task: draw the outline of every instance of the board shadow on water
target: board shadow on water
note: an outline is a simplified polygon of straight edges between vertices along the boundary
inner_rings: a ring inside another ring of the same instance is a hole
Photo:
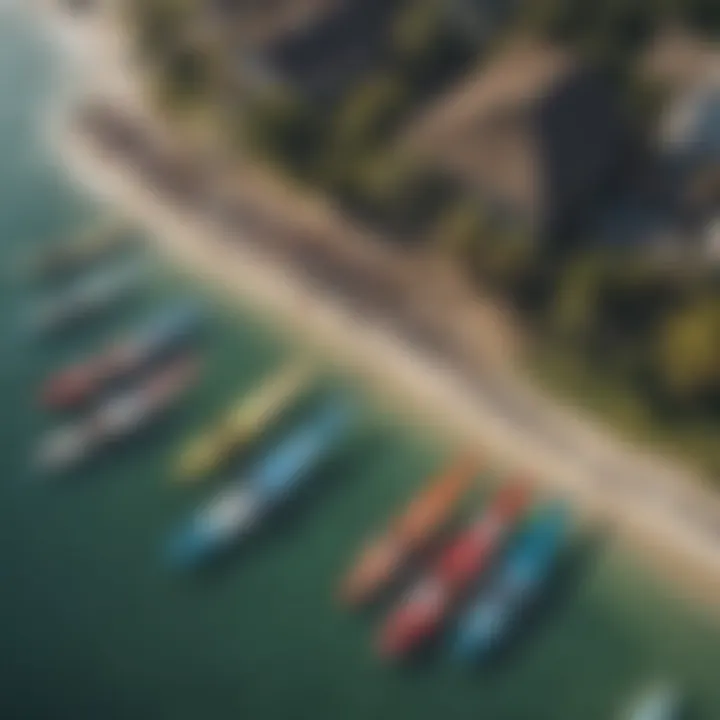
[[[580,591],[581,586],[589,576],[592,568],[602,553],[608,541],[608,530],[603,525],[583,530],[574,538],[560,557],[557,566],[537,599],[510,632],[505,642],[487,660],[488,666],[498,671],[505,671],[524,647],[537,640],[542,633],[550,631],[556,620],[560,617]]]

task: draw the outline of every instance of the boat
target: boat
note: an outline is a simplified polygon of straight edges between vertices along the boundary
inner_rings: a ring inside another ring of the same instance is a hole
[[[81,271],[125,248],[131,244],[131,236],[127,233],[128,227],[126,223],[114,218],[103,220],[84,231],[76,239],[45,248],[32,260],[30,271],[32,276],[39,281],[51,281],[64,278]]]
[[[458,656],[473,660],[480,660],[499,647],[521,620],[522,615],[537,598],[548,578],[561,550],[568,526],[568,512],[564,503],[553,503],[539,510],[521,534],[498,569],[497,574],[487,586],[481,589],[477,598],[462,617],[458,627],[455,649]]]
[[[310,367],[304,364],[292,364],[273,376],[248,398],[241,400],[213,427],[196,439],[181,453],[178,464],[178,477],[184,481],[198,480],[217,470],[241,450],[247,447],[280,419],[300,397],[309,385],[313,374]]]
[[[255,529],[267,515],[299,489],[337,449],[337,445],[347,431],[353,416],[349,404],[333,401],[324,407],[307,422],[283,438],[274,448],[261,458],[245,477],[238,479],[224,489],[170,537],[166,550],[166,560],[173,567],[190,569],[226,550]]]
[[[405,511],[387,531],[364,548],[341,585],[340,596],[345,603],[355,605],[367,602],[385,587],[404,565],[430,544],[450,519],[460,499],[468,488],[477,470],[477,462],[468,457],[460,457],[440,475],[432,478],[427,487],[413,500]]]
[[[674,685],[667,683],[657,683],[642,692],[639,698],[634,701],[631,706],[621,717],[625,720],[680,720],[684,710],[684,704],[681,692]]]
[[[201,320],[200,308],[197,304],[185,302],[164,309],[156,313],[140,327],[90,357],[61,370],[50,377],[41,390],[41,400],[46,406],[57,409],[68,408],[82,404],[106,389],[114,382],[127,377],[165,357],[169,353],[183,346],[198,328]]]
[[[477,579],[485,574],[504,546],[529,503],[529,493],[523,484],[514,483],[497,492],[488,505],[471,524],[446,545],[428,572],[413,585],[383,623],[378,638],[378,648],[381,655],[388,658],[395,658],[414,652],[440,631],[452,611]]]
[[[118,394],[103,402],[96,410],[84,419],[70,423],[50,432],[40,443],[35,456],[35,469],[47,475],[55,474],[72,469],[96,455],[110,444],[128,437],[144,428],[170,406],[198,377],[199,362],[190,356],[180,358],[160,369],[135,387]]]
[[[143,276],[144,265],[134,262],[95,274],[74,283],[65,291],[56,296],[46,298],[33,308],[28,320],[30,331],[40,335],[61,331],[96,316],[108,310],[114,305],[137,289]]]

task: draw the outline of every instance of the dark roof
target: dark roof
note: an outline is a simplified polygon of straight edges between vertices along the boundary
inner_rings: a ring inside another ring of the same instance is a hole
[[[274,73],[283,81],[315,97],[333,96],[349,82],[366,72],[381,56],[386,46],[387,29],[397,4],[394,0],[341,0],[338,6],[315,22],[280,39],[266,48],[265,59],[271,66]]]
[[[542,221],[552,226],[574,211],[575,207],[591,200],[594,193],[609,179],[621,160],[629,138],[617,102],[613,88],[603,75],[590,69],[580,69],[562,81],[539,107],[534,115],[539,156],[538,167],[544,217]]]

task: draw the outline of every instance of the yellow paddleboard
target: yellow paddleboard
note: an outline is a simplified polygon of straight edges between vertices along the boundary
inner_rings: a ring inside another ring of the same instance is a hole
[[[220,421],[197,438],[181,453],[178,464],[178,472],[181,479],[188,481],[201,479],[219,468],[240,450],[256,439],[296,401],[311,382],[313,373],[308,365],[297,363],[285,368],[265,382],[252,394],[238,403],[222,417]]]

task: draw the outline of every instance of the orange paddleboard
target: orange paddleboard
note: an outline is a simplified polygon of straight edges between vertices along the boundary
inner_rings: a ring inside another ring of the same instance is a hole
[[[466,456],[461,456],[438,477],[434,476],[424,490],[413,499],[405,511],[390,527],[387,532],[369,543],[363,550],[341,586],[340,595],[344,602],[355,605],[365,602],[387,585],[400,568],[429,543],[449,520],[460,499],[469,487],[478,469],[478,462]]]

